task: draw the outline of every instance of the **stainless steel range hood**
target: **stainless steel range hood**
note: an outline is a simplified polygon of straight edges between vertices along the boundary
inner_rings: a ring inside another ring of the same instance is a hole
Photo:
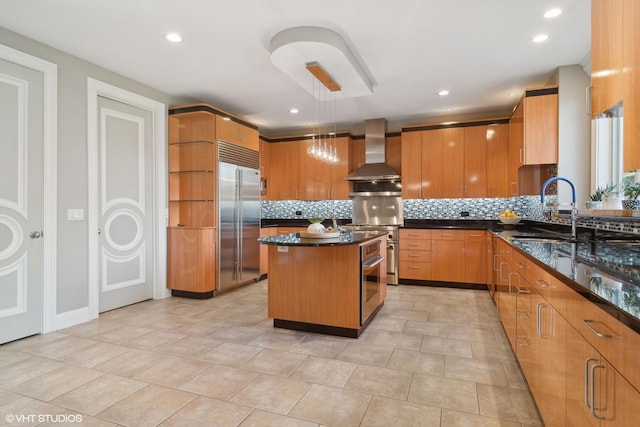
[[[391,180],[398,181],[402,178],[399,173],[385,163],[385,143],[386,123],[386,119],[374,119],[365,121],[365,164],[347,176],[344,180],[353,181],[368,181]]]

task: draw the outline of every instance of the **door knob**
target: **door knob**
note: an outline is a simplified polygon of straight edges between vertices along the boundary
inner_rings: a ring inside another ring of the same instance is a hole
[[[42,237],[43,233],[40,231],[33,231],[30,233],[30,237],[33,239],[36,239]]]

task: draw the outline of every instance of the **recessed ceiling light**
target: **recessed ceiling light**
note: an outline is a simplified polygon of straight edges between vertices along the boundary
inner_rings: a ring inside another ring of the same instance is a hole
[[[517,95],[516,94],[515,92],[514,92],[509,92],[508,95],[512,97]]]
[[[288,111],[292,114],[298,114],[299,112],[300,111],[296,108],[292,108]]]
[[[167,40],[172,42],[174,43],[178,43],[182,42],[182,37],[180,34],[173,32],[169,32],[171,33],[167,33],[166,38]]]
[[[540,43],[545,41],[548,39],[548,35],[544,34],[540,34],[533,37],[532,41],[536,43]]]
[[[447,90],[442,90],[438,92],[438,95],[441,96],[445,96],[449,95],[449,91]]]
[[[555,8],[547,10],[544,14],[544,17],[548,19],[554,18],[559,16],[562,12],[562,9],[556,8]]]

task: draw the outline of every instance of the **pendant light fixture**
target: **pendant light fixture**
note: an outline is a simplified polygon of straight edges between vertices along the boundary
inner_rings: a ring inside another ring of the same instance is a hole
[[[312,84],[314,99],[314,109],[313,113],[316,127],[315,126],[311,145],[307,150],[308,155],[319,160],[329,163],[338,163],[336,136],[336,93],[340,91],[340,87],[324,70],[317,62],[306,64],[306,68],[312,75]]]

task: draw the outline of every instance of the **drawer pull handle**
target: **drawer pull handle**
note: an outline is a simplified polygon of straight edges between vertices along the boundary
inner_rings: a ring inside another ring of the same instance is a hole
[[[515,285],[515,287],[518,293],[527,294],[531,293],[529,289],[527,288],[520,287],[519,285]]]
[[[554,288],[555,286],[550,285],[543,280],[541,279],[536,279],[536,284],[537,282],[539,286],[543,288]]]
[[[594,321],[592,320],[582,320],[582,323],[592,332],[597,336],[601,338],[605,338],[610,339],[614,337],[611,335],[605,334],[598,331],[590,324]]]

